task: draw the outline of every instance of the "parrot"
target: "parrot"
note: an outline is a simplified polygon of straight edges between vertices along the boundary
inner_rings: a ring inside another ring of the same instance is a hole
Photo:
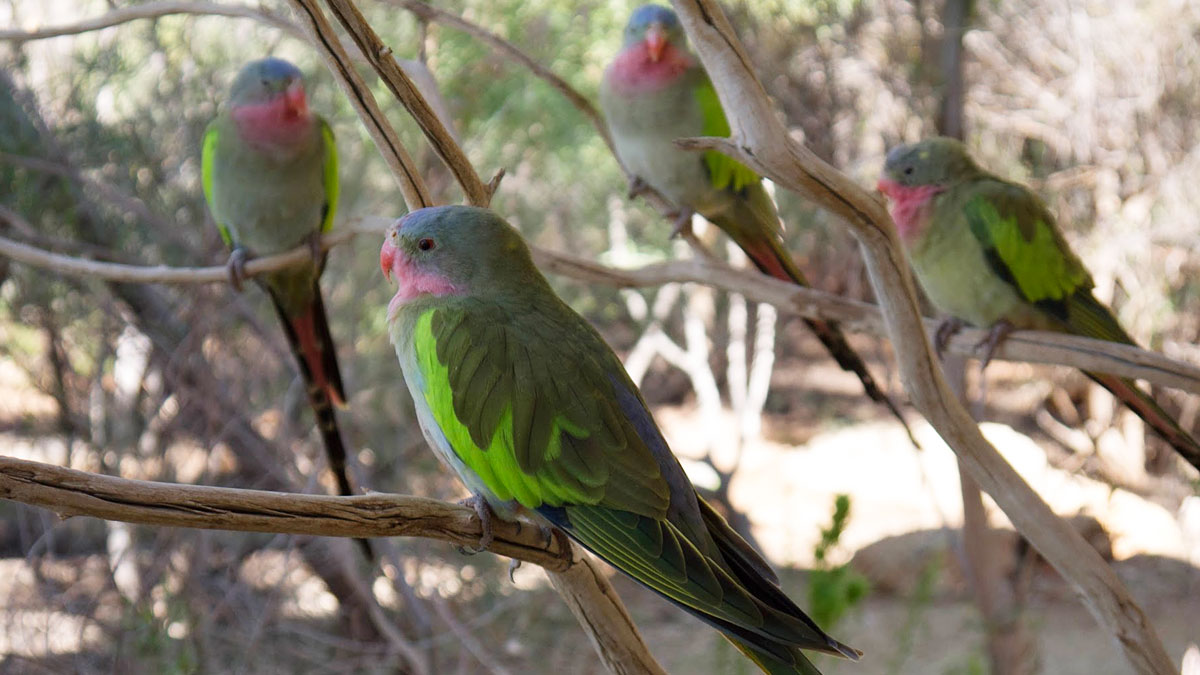
[[[354,494],[346,470],[346,453],[333,406],[345,407],[346,396],[318,283],[326,259],[320,248],[320,235],[332,227],[339,197],[337,150],[329,123],[308,108],[302,73],[295,65],[278,58],[265,58],[245,64],[232,84],[228,106],[208,125],[202,141],[202,184],[208,207],[225,244],[232,249],[227,268],[234,286],[240,290],[247,256],[279,254],[304,243],[312,247],[312,260],[256,277],[273,304],[306,386],[306,391],[340,494]]]
[[[702,66],[691,53],[677,16],[670,8],[651,4],[635,9],[624,30],[624,46],[605,71],[600,89],[600,103],[620,162],[633,177],[630,197],[652,188],[676,206],[675,235],[687,228],[695,212],[722,229],[746,254],[760,271],[779,280],[807,287],[808,282],[783,245],[781,224],[775,206],[757,174],[742,164],[714,150],[698,153],[682,150],[673,143],[676,138],[703,136],[730,136],[730,127],[714,88]],[[835,321],[804,319],[841,368],[858,376],[868,397],[887,407],[913,437],[895,403],[882,391]]]
[[[767,673],[818,673],[801,648],[856,659],[862,654],[827,635],[785,595],[768,563],[696,493],[620,361],[596,330],[557,296],[535,265],[521,235],[494,211],[469,206],[440,206],[411,211],[388,230],[379,255],[383,274],[399,286],[387,309],[389,334],[427,442],[466,484],[484,529],[481,548],[488,544],[492,516],[514,521],[523,515],[566,535],[625,574],[715,628]]]
[[[885,195],[902,244],[919,281],[935,308],[950,317],[939,329],[934,342],[940,353],[949,337],[964,324],[990,329],[984,368],[1002,339],[1015,328],[1054,331],[1132,345],[1136,344],[1109,309],[1094,297],[1092,276],[1062,236],[1048,207],[1028,188],[995,176],[979,167],[959,140],[936,136],[914,144],[898,146],[888,152],[877,189]],[[1129,407],[1191,464],[1200,469],[1200,444],[1132,380],[1102,373],[1084,372]]]

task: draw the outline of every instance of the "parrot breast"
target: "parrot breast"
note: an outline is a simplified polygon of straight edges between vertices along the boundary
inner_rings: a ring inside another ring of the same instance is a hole
[[[258,147],[274,149],[301,148],[315,130],[315,119],[309,112],[302,98],[298,103],[294,96],[284,95],[266,103],[241,105],[230,110],[239,134],[246,142]]]
[[[878,184],[878,189],[890,199],[889,212],[897,228],[899,235],[906,243],[911,242],[922,233],[929,221],[930,215],[929,208],[933,197],[945,190],[943,185],[904,186],[897,182],[887,179],[881,179]]]
[[[642,41],[622,51],[610,65],[606,75],[615,93],[626,95],[655,91],[675,82],[690,68],[694,65],[690,56],[685,52],[668,43],[657,60],[652,59],[647,42]]]

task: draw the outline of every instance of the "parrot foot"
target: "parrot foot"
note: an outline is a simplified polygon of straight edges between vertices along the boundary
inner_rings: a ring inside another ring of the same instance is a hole
[[[976,345],[977,348],[986,346],[986,351],[981,363],[981,371],[985,369],[992,359],[998,347],[1016,328],[1012,323],[1006,320],[1001,320],[991,327],[987,336]]]
[[[242,292],[245,279],[245,264],[249,256],[245,248],[237,247],[232,250],[225,267],[231,284],[238,293]]]
[[[681,236],[689,239],[694,237],[692,230],[691,225],[695,210],[685,208],[671,215],[674,219],[674,225],[670,237],[672,239]]]
[[[471,507],[480,521],[482,533],[481,532],[478,548],[460,547],[460,551],[466,554],[473,555],[488,550],[494,541],[494,534],[492,524],[493,512],[486,499],[479,495],[474,495],[469,498],[459,502],[460,505]]]
[[[544,547],[551,550],[556,540],[564,558],[569,564],[573,559],[572,547],[570,539],[562,529],[553,526],[547,527],[539,527],[544,537]]]
[[[949,343],[950,339],[966,325],[964,321],[956,317],[948,317],[939,324],[935,332],[933,345],[938,359],[942,360]]]
[[[515,583],[515,579],[514,575],[516,570],[522,566],[522,560],[514,558],[510,560],[510,563],[508,567],[508,575],[510,579],[510,582]]]
[[[627,195],[630,200],[643,194],[649,190],[649,186],[640,176],[634,176],[630,181]]]

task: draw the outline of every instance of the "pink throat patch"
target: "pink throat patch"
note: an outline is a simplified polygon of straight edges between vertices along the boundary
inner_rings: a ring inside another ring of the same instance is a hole
[[[907,187],[889,179],[881,179],[878,183],[878,189],[889,198],[889,212],[902,239],[906,241],[910,241],[921,234],[928,222],[930,215],[929,210],[933,197],[945,190],[945,186],[933,185]]]
[[[459,294],[460,290],[445,278],[434,273],[422,272],[415,269],[413,265],[406,260],[403,253],[396,251],[390,269],[398,285],[398,290],[388,305],[388,321],[392,320],[402,306],[423,295],[443,296]]]
[[[285,148],[296,144],[303,140],[311,129],[314,120],[302,98],[298,103],[293,97],[281,96],[274,100],[266,103],[243,105],[232,109],[231,113],[241,137],[253,145],[262,147]]]
[[[694,65],[690,55],[671,44],[665,45],[658,62],[651,59],[647,43],[643,41],[623,51],[616,57],[607,70],[606,76],[614,90],[621,94],[635,94],[658,90],[673,82]]]

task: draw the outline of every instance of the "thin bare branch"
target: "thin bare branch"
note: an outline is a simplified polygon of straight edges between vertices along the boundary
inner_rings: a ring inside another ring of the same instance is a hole
[[[448,122],[444,122],[432,108],[408,74],[401,68],[392,51],[371,27],[351,0],[326,0],[327,5],[389,89],[402,103],[421,128],[434,150],[455,176],[471,205],[487,207],[490,201],[490,193],[448,128]]]
[[[875,294],[883,301],[882,309],[906,389],[914,403],[957,454],[973,478],[991,495],[1017,528],[1054,567],[1081,593],[1097,621],[1114,637],[1136,672],[1162,674],[1176,672],[1153,627],[1110,567],[1065,521],[1058,517],[982,436],[978,427],[951,390],[935,361],[919,315],[914,286],[894,228],[882,202],[790,137],[773,109],[736,35],[716,0],[672,0],[684,27],[714,83],[732,128],[732,139],[720,145],[721,150],[742,161],[784,187],[797,192],[844,219],[861,245]]]
[[[750,301],[772,304],[785,313],[816,319],[836,320],[849,330],[887,336],[887,326],[878,306],[779,281],[758,273],[734,269],[720,262],[701,258],[660,263],[629,269],[610,267],[586,259],[534,247],[534,260],[545,271],[589,283],[624,288],[637,288],[687,282],[701,284],[744,295]],[[1200,367],[1136,347],[1060,333],[1016,331],[996,349],[996,359],[1067,366],[1145,380],[1200,395]],[[225,266],[197,267],[143,266],[99,261],[57,254],[0,236],[0,256],[62,274],[123,282],[180,284],[229,282]],[[249,277],[306,261],[311,254],[307,244],[282,254],[249,260],[244,271]],[[322,250],[328,250],[361,234],[380,235],[388,218],[364,218],[357,227],[340,227],[322,238]],[[948,344],[948,352],[978,359],[984,357],[986,330],[962,329]],[[14,221],[18,230],[32,231],[32,226],[7,209],[0,209],[0,220]],[[925,318],[924,329],[931,336],[939,322]]]
[[[391,4],[405,8],[424,20],[444,25],[468,34],[491,47],[502,55],[523,66],[560,93],[590,121],[615,157],[615,148],[602,115],[589,99],[573,87],[564,79],[545,66],[539,63],[510,41],[483,27],[469,21],[453,13],[432,6],[419,0],[387,0]]]
[[[751,301],[770,304],[787,313],[815,319],[835,320],[848,330],[888,336],[887,322],[879,306],[780,281],[755,272],[734,269],[726,265],[700,259],[659,263],[633,269],[618,269],[566,254],[534,248],[534,259],[542,270],[589,283],[626,288],[644,287],[687,282],[702,284],[741,294]],[[1058,333],[1034,331],[1015,331],[996,351],[996,359],[1061,365],[1116,374],[1200,394],[1200,367],[1133,346]],[[949,352],[981,359],[987,350],[983,343],[988,331],[965,328],[953,337],[946,348]],[[923,330],[931,337],[940,323],[933,319],[922,319]]]
[[[293,36],[303,40],[308,39],[303,30],[295,24],[270,12],[252,6],[171,0],[161,0],[142,4],[120,7],[100,16],[72,23],[46,27],[28,31],[17,29],[0,29],[0,40],[23,42],[85,33],[113,27],[133,21],[180,14],[221,16],[253,19],[274,26]]]
[[[381,110],[374,96],[357,71],[336,33],[314,0],[288,0],[290,4],[305,18],[312,41],[360,117],[397,181],[409,210],[432,206],[434,202],[414,162],[400,141],[394,129]]]
[[[64,274],[121,282],[178,284],[183,283],[229,283],[228,269],[223,266],[199,267],[143,266],[89,260],[50,252],[0,236],[0,254],[18,262]],[[311,248],[306,244],[284,253],[250,260],[245,266],[245,275],[249,277],[295,265],[311,259]],[[321,250],[327,250],[365,231],[343,228],[322,236]],[[11,215],[0,212],[0,219]]]

